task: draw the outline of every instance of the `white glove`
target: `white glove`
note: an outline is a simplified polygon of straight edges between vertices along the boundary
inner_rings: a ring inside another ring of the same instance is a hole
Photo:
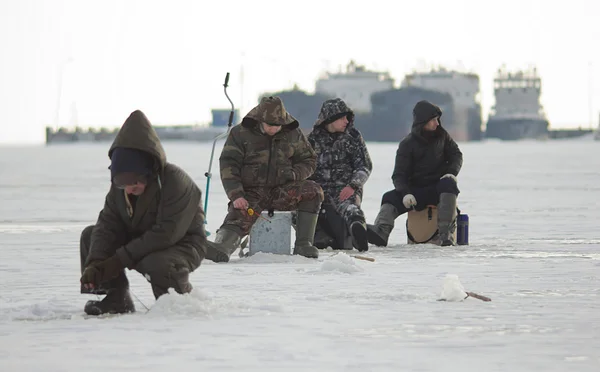
[[[449,178],[453,179],[457,184],[457,177],[455,175],[451,174],[447,174],[443,175],[440,179]]]
[[[403,201],[404,206],[408,209],[411,209],[412,207],[417,205],[417,202],[413,194],[408,194],[404,196]]]

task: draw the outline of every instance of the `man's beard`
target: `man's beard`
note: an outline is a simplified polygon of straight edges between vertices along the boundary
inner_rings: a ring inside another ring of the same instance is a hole
[[[423,137],[427,139],[434,139],[440,136],[441,130],[440,132],[440,127],[437,127],[434,131],[430,131],[424,130],[422,132]]]

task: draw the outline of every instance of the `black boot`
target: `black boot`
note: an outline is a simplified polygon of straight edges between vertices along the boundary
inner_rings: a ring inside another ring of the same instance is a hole
[[[323,229],[319,229],[317,228],[314,239],[314,246],[315,246],[319,249],[325,249],[329,247],[331,247],[335,249],[335,240],[326,233]]]
[[[361,220],[356,220],[351,223],[350,228],[351,233],[353,240],[353,244],[357,249],[358,251],[363,252],[368,251],[368,243],[367,230],[367,226],[365,222]]]
[[[104,314],[114,314],[131,313],[135,312],[135,307],[129,291],[129,283],[124,272],[120,277],[114,280],[116,287],[108,289],[105,298],[100,301],[94,300],[90,300],[85,304],[84,311],[87,314],[96,316]]]
[[[381,205],[380,210],[375,220],[374,225],[367,225],[367,234],[368,242],[377,246],[387,246],[389,237],[394,227],[394,223],[399,214],[396,208],[391,204],[385,204]]]
[[[189,269],[184,267],[179,267],[168,273],[158,281],[150,281],[155,299],[157,299],[161,296],[168,293],[168,288],[174,288],[177,293],[180,294],[190,293],[192,291],[193,287],[189,280]]]

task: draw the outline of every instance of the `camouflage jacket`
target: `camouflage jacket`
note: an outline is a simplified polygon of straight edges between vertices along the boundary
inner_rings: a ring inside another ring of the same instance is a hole
[[[362,197],[363,187],[369,177],[372,170],[372,163],[366,145],[360,132],[353,126],[354,114],[340,98],[326,101],[322,106],[321,111],[312,131],[308,136],[308,140],[317,154],[317,167],[310,179],[316,181],[323,189],[325,194],[335,198],[345,186],[351,186],[360,197]],[[336,133],[330,133],[324,126],[345,115],[348,117],[349,122],[344,132]]]
[[[245,190],[253,188],[272,188],[290,182],[305,180],[313,173],[316,165],[316,155],[305,136],[299,128],[299,122],[286,111],[283,103],[279,97],[264,97],[259,105],[254,108],[243,118],[242,122],[231,129],[220,157],[220,170],[222,183],[228,197],[231,201],[244,196]],[[282,125],[281,131],[271,137],[260,130],[261,122]]]

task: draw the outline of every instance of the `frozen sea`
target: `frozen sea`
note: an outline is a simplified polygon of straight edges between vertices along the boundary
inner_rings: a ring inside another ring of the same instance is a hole
[[[108,144],[74,144],[0,148],[0,371],[272,371],[545,371],[600,371],[600,143],[587,138],[576,140],[460,143],[465,162],[459,177],[459,208],[470,216],[470,245],[457,247],[406,246],[405,216],[398,218],[388,248],[371,247],[367,254],[374,262],[357,260],[348,254],[324,250],[318,260],[261,254],[219,265],[207,260],[190,276],[195,289],[189,295],[168,294],[155,301],[148,283],[136,271],[128,271],[137,313],[101,319],[84,317],[83,304],[96,296],[79,294],[79,234],[85,226],[94,223],[109,186]],[[391,177],[397,144],[367,143],[375,168],[366,186],[363,206],[369,223],[375,219],[382,193],[392,188]],[[170,143],[164,144],[169,160],[185,168],[205,191],[211,143]],[[217,170],[221,141],[216,150],[207,216],[207,230],[215,233],[226,213],[226,200]],[[437,301],[450,277],[466,289],[492,298],[491,303],[469,298],[463,301]]]

